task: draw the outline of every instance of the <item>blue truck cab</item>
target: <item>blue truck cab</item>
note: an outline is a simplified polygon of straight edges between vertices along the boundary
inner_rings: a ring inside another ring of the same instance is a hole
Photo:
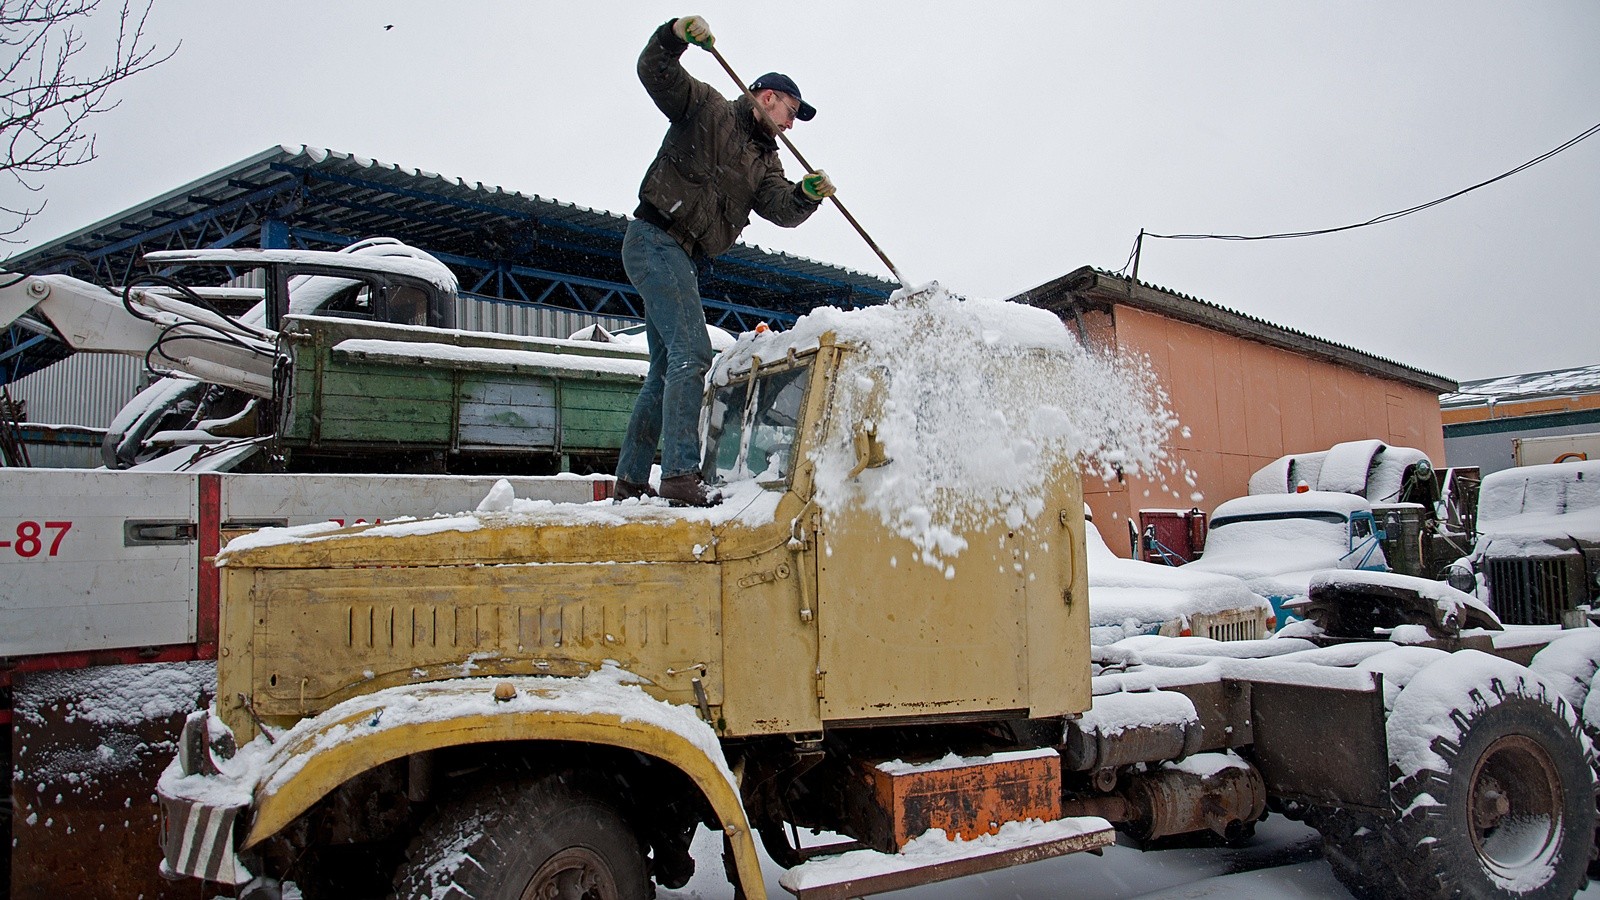
[[[1253,495],[1226,501],[1214,510],[1203,556],[1181,568],[1239,576],[1250,589],[1270,600],[1280,628],[1297,616],[1283,607],[1287,602],[1307,596],[1312,574],[1328,569],[1389,570],[1381,544],[1385,537],[1367,500],[1354,494],[1326,491],[1307,491],[1298,493]]]

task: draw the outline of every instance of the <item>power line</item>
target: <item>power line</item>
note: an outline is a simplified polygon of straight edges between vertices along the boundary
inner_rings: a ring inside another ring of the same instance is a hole
[[[1328,228],[1290,232],[1254,235],[1220,234],[1160,234],[1141,231],[1119,275],[1126,273],[1131,265],[1136,273],[1143,238],[1183,240],[1207,240],[1256,241],[1308,237],[1340,232],[1391,221],[1438,205],[1512,176],[1548,159],[1590,137],[1600,132],[1600,122],[1552,149],[1494,177],[1442,197],[1408,208],[1382,214],[1361,222]]]

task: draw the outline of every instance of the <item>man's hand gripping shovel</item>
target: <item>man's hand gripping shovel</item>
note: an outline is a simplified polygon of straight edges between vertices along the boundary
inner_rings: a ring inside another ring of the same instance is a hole
[[[891,296],[890,304],[899,307],[918,307],[924,304],[937,288],[936,282],[914,287],[853,216],[834,193],[828,196],[844,217],[888,268],[902,287]],[[696,44],[711,53],[724,70],[767,121],[771,130],[782,142],[808,172],[816,172],[799,150],[759,104],[746,86],[747,82],[739,77],[715,46],[714,41],[707,32],[704,40],[693,40]]]

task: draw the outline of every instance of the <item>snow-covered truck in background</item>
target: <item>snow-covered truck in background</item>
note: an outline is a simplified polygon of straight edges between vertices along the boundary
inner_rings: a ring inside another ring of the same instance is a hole
[[[1092,511],[1086,504],[1085,517],[1088,524],[1085,534],[1091,642],[1096,645],[1111,644],[1133,636],[1152,634],[1170,637],[1193,636],[1222,640],[1256,640],[1270,636],[1276,627],[1271,603],[1234,576],[1203,572],[1116,556],[1093,525]]]
[[[814,313],[783,334],[748,335],[715,362],[703,418],[709,425],[705,473],[725,494],[713,509],[677,509],[647,500],[605,505],[502,503],[422,526],[270,530],[235,540],[222,554],[217,702],[189,716],[178,755],[159,782],[166,871],[236,886],[241,897],[273,897],[293,882],[302,896],[596,896],[638,900],[688,881],[697,827],[721,833],[729,878],[752,900],[766,896],[755,841],[787,870],[782,885],[803,899],[856,897],[1106,845],[1115,826],[1139,841],[1201,832],[1242,841],[1269,810],[1307,820],[1321,830],[1336,874],[1362,896],[1570,896],[1583,885],[1596,840],[1591,690],[1600,644],[1550,628],[1509,632],[1463,617],[1442,583],[1343,586],[1361,616],[1322,616],[1305,637],[1250,641],[1139,637],[1134,647],[1090,648],[1082,498],[1072,440],[1090,433],[1073,421],[1075,391],[1071,336],[1046,312],[934,293],[875,310]],[[842,834],[844,843],[807,847],[800,828]]]
[[[1204,556],[1179,567],[1179,571],[1231,576],[1242,580],[1249,589],[1269,599],[1278,628],[1297,618],[1288,605],[1307,596],[1313,575],[1328,569],[1389,571],[1381,532],[1372,507],[1364,498],[1348,492],[1306,491],[1297,493],[1261,494],[1237,498],[1220,503],[1211,516]]]
[[[0,324],[22,326],[76,350],[132,354],[161,376],[119,413],[106,432],[103,470],[0,468],[0,722],[8,796],[0,877],[19,897],[64,891],[76,896],[161,896],[176,890],[157,879],[150,851],[157,811],[149,787],[174,742],[184,709],[212,690],[216,635],[217,572],[209,561],[230,535],[263,527],[322,522],[350,523],[473,509],[504,473],[526,497],[575,502],[609,496],[610,478],[543,474],[608,469],[648,362],[642,348],[616,343],[511,337],[453,330],[456,279],[437,259],[390,239],[370,239],[340,251],[179,250],[146,255],[153,272],[113,291],[63,275],[0,276]]]
[[[1375,439],[1339,443],[1327,450],[1286,455],[1255,471],[1249,482],[1250,495],[1285,494],[1303,490],[1345,493],[1365,499],[1376,517],[1388,566],[1398,573],[1434,579],[1444,579],[1450,563],[1471,549],[1475,523],[1479,475],[1476,468],[1437,469],[1422,450],[1388,445]]]
[[[1517,624],[1584,624],[1600,601],[1600,460],[1513,467],[1483,477],[1477,539],[1471,554],[1457,563],[1449,578],[1457,588],[1478,592],[1505,622]]]

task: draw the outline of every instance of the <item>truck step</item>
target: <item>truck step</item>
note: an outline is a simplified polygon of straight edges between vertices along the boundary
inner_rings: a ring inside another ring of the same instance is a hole
[[[1114,830],[1105,819],[1089,816],[1046,821],[1009,822],[996,833],[967,841],[951,841],[937,828],[909,842],[899,853],[889,854],[871,850],[857,850],[813,860],[784,872],[779,884],[800,900],[844,900],[912,887],[1078,852],[1098,852],[1115,841]]]

